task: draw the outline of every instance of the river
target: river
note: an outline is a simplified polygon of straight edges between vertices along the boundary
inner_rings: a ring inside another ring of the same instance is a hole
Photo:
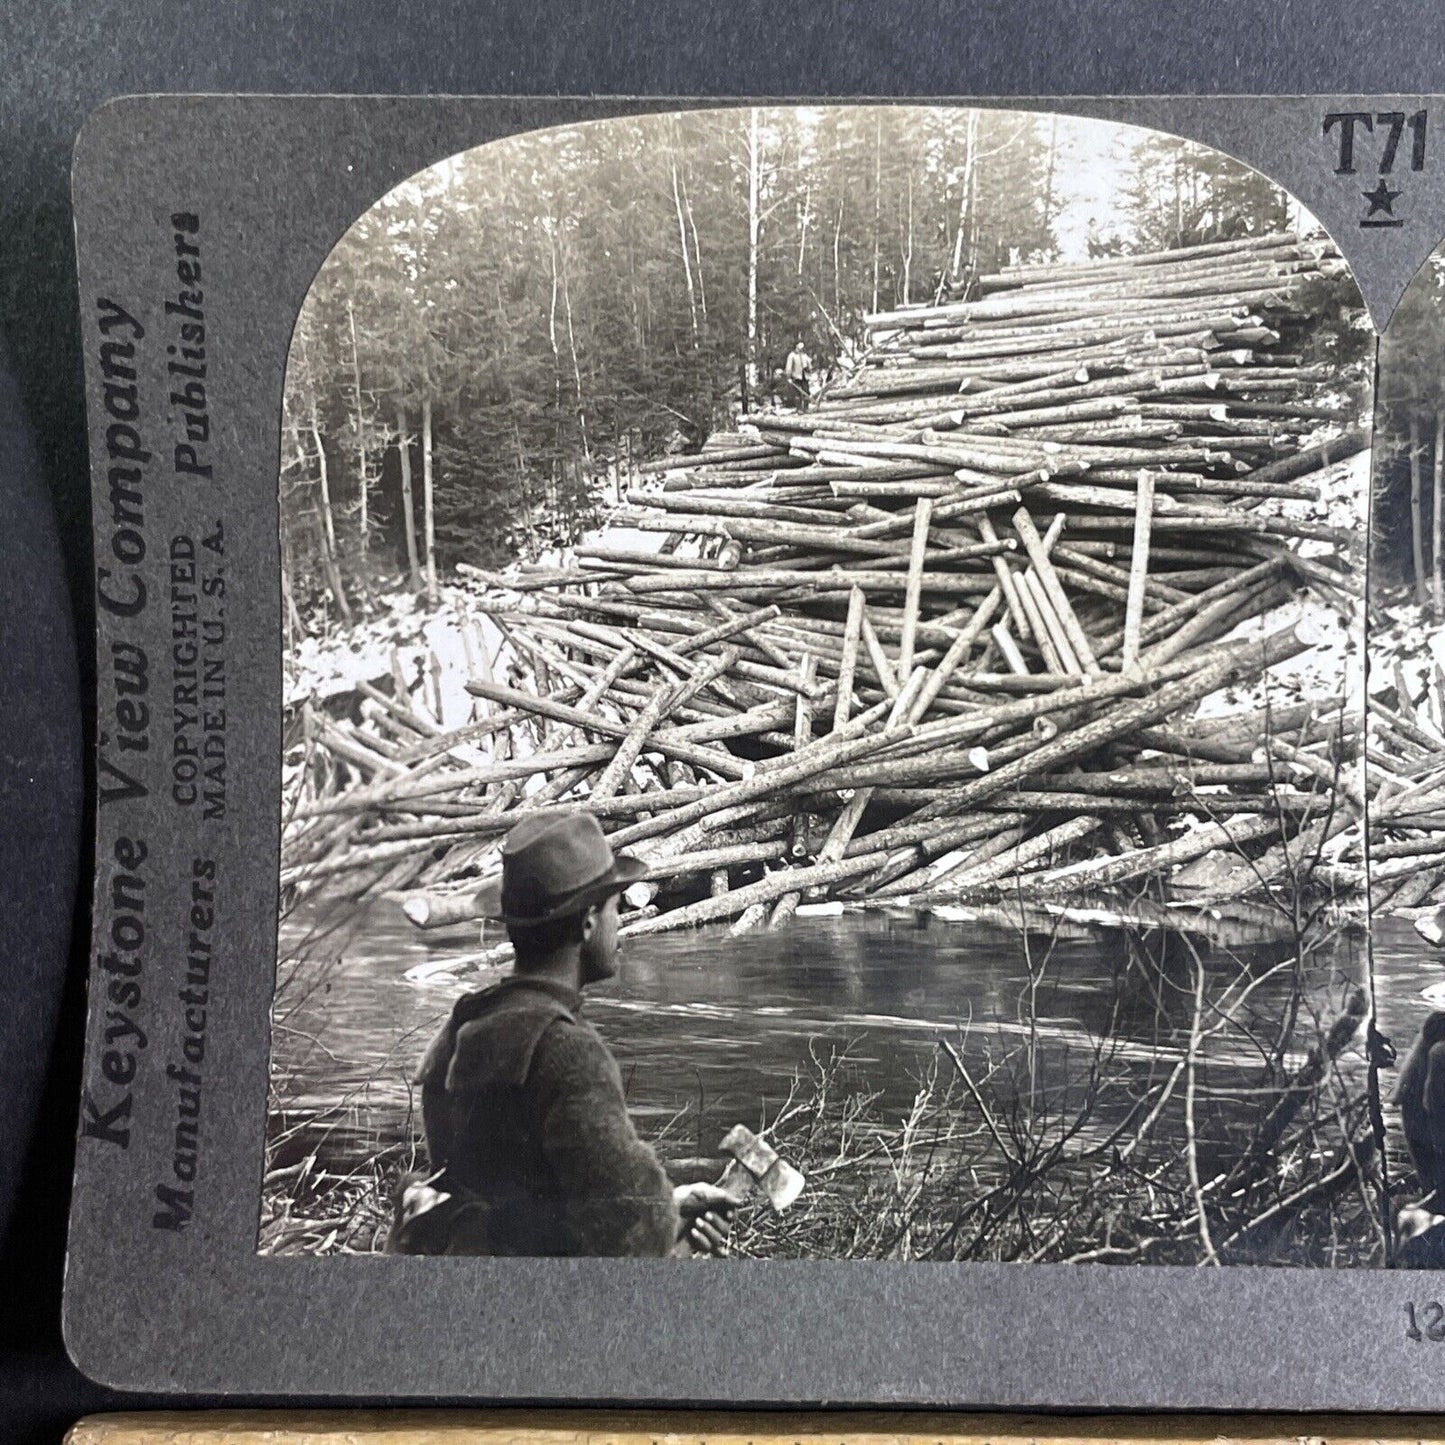
[[[1166,913],[1163,922],[1125,928],[1105,917],[1032,918],[1026,930],[986,914],[943,917],[905,909],[797,919],[782,933],[754,932],[736,938],[717,928],[624,941],[618,977],[587,992],[586,1011],[620,1058],[634,1118],[670,1162],[712,1156],[721,1135],[737,1121],[758,1127],[819,1060],[846,1048],[848,1080],[871,1093],[880,1118],[906,1114],[944,1038],[980,1073],[995,1065],[994,1090],[1022,1088],[1020,1069],[996,1069],[1032,1041],[1029,1086],[1064,1092],[1104,1050],[1123,1081],[1177,1062],[1189,1042],[1196,953],[1212,1000],[1254,983],[1248,1006],[1256,1038],[1232,1031],[1205,1041],[1203,1057],[1208,1085],[1221,1094],[1246,1094],[1260,1079],[1259,1035],[1296,1003],[1327,1026],[1366,975],[1364,930],[1341,922],[1296,968],[1292,932],[1264,909],[1186,910]],[[278,999],[273,1065],[273,1164],[284,1165],[318,1144],[317,1119],[325,1120],[323,1151],[341,1161],[414,1136],[410,1073],[458,993],[486,979],[438,979],[423,987],[404,980],[408,969],[478,947],[475,926],[425,933],[414,929],[394,906],[380,904],[324,935],[315,916],[293,916],[282,936],[282,953],[307,957]],[[1407,925],[1387,923],[1376,937],[1376,956],[1384,1027],[1406,1042],[1418,1023],[1421,943]],[[1121,1115],[1129,1100],[1104,1098],[1098,1127]],[[1302,1030],[1285,1061],[1297,1064],[1312,1037]],[[1362,1071],[1358,1041],[1343,1061],[1347,1073]]]

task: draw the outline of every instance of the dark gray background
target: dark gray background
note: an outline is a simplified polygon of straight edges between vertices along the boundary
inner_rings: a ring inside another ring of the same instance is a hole
[[[125,92],[171,90],[920,95],[956,93],[1238,93],[1438,91],[1445,87],[1441,13],[1434,3],[1291,3],[1287,0],[1217,0],[1213,4],[1075,3],[946,4],[629,4],[443,3],[180,6],[149,0],[39,5],[2,0],[0,21],[0,324],[18,355],[23,396],[37,424],[45,485],[58,520],[69,591],[82,639],[91,629],[89,516],[67,184],[70,144],[85,115],[104,98]],[[0,1405],[10,1438],[53,1439],[76,1412],[105,1398],[79,1381],[59,1353],[58,1297],[77,1082],[85,946],[82,928],[65,973],[65,899],[76,844],[67,805],[76,781],[74,755],[40,759],[54,792],[56,817],[50,834],[0,826],[0,876],[6,880],[3,944],[7,1056],[34,1065],[45,1057],[52,1036],[51,994],[68,978],[59,1040],[0,1274],[6,1279]],[[18,1159],[33,1096],[25,1079],[0,1095],[0,1147]],[[21,544],[45,563],[55,540],[33,520]],[[46,644],[64,648],[63,616],[50,615]],[[21,483],[7,465],[5,486],[19,496]]]

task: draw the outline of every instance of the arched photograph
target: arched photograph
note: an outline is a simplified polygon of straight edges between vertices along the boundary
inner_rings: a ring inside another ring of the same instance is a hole
[[[1365,1046],[1375,1024],[1365,901],[1365,584],[1376,341],[1353,276],[1328,235],[1294,197],[1234,158],[1169,134],[1051,113],[936,106],[729,107],[596,121],[488,143],[415,174],[358,217],[317,274],[291,340],[279,461],[284,647],[280,905],[265,1171],[257,1243],[262,1253],[679,1257],[702,1269],[754,1258],[1342,1267],[1386,1265],[1395,1255],[1389,1079]],[[1410,695],[1386,719],[1403,775],[1444,721]],[[1420,507],[1406,619],[1435,619],[1441,569],[1420,578]],[[1418,474],[1430,431],[1382,380],[1382,416],[1407,424]],[[1402,879],[1424,858],[1410,831],[1389,835]]]
[[[1402,1265],[1445,1267],[1445,954],[1445,673],[1445,390],[1445,251],[1443,247],[1430,256],[1402,297],[1380,338],[1374,445],[1369,638],[1369,748],[1366,772],[1369,813],[1373,975],[1378,1002],[1388,1144],[1386,1181],[1397,1229],[1397,1258]]]

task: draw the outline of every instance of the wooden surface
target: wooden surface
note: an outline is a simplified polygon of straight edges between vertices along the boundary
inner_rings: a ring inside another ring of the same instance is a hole
[[[1236,1440],[1271,1445],[1353,1445],[1357,1442],[1408,1445],[1445,1440],[1445,1417],[1393,1416],[1046,1416],[869,1412],[767,1413],[580,1411],[354,1411],[307,1412],[278,1410],[94,1416],[77,1424],[67,1438],[71,1445],[388,1445],[455,1445],[462,1441],[493,1445],[1102,1445],[1112,1441],[1134,1445],[1215,1445]]]

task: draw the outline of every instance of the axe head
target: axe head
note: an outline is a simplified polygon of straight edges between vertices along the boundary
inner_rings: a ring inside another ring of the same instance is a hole
[[[772,1146],[743,1125],[735,1125],[718,1146],[732,1157],[720,1181],[720,1186],[740,1203],[755,1187],[764,1194],[775,1212],[782,1213],[797,1199],[805,1186],[804,1176],[779,1156]]]

